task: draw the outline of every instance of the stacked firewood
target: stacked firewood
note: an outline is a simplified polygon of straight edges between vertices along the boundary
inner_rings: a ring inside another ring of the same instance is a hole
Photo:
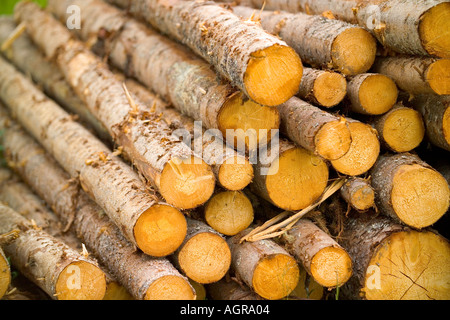
[[[193,299],[230,300],[325,299],[338,297],[346,299],[450,299],[450,242],[438,227],[450,206],[449,170],[450,166],[450,42],[450,3],[442,0],[428,1],[397,0],[375,1],[244,0],[225,4],[210,1],[172,0],[49,0],[46,10],[29,1],[18,2],[13,17],[0,17],[0,116],[1,144],[6,165],[0,171],[0,297],[15,297],[10,268],[15,269],[50,299],[69,300],[134,299],[138,300]]]

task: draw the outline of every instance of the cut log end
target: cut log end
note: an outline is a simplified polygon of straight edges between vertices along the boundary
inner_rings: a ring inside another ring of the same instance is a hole
[[[346,154],[349,150],[351,145],[352,138],[351,137],[351,133],[346,122],[343,118],[340,120],[327,122],[318,132],[315,137],[315,145],[317,154],[328,160],[335,160],[340,158]]]
[[[88,262],[82,261],[77,261],[66,266],[59,276],[55,288],[55,295],[58,300],[102,300],[105,296],[107,284],[105,274],[96,266]]]
[[[182,243],[187,233],[187,224],[185,216],[178,210],[168,205],[154,205],[142,214],[137,221],[134,227],[134,234],[137,246],[146,254],[157,257],[163,257],[173,253]]]
[[[230,97],[220,110],[218,117],[218,128],[230,144],[238,147],[242,145],[249,149],[257,147],[258,144],[264,144],[271,139],[271,130],[278,130],[280,125],[280,116],[277,108],[271,107],[263,106],[245,97],[241,92]]]
[[[290,298],[301,299],[321,300],[324,294],[324,287],[319,284],[310,276],[309,276],[304,268],[300,267],[300,274],[299,281],[297,286],[290,295]]]
[[[217,194],[212,197],[205,207],[205,212],[204,214],[206,222],[215,230],[227,236],[232,236],[248,228],[253,221],[254,217],[254,210],[251,202],[244,193],[237,191],[225,191]]]
[[[297,263],[294,258],[284,254],[273,254],[262,259],[255,268],[252,281],[253,290],[262,297],[271,300],[276,300],[288,296],[297,286],[299,279],[299,268]]]
[[[3,254],[2,250],[0,248],[0,299],[4,296],[8,289],[11,281],[11,277],[10,266],[6,258]]]
[[[315,254],[311,262],[311,273],[316,282],[325,287],[332,288],[343,285],[352,275],[352,262],[350,257],[344,249],[336,247],[326,247]]]
[[[317,101],[317,103],[324,107],[329,108],[333,107],[337,105],[345,98],[346,94],[347,86],[347,82],[344,76],[338,73],[334,72],[325,72],[320,74],[314,82],[313,93],[314,91],[314,97]]]
[[[410,165],[403,165],[397,170],[393,180],[393,185],[391,195],[391,202],[394,210],[399,219],[408,225],[419,229],[430,226],[445,214],[449,206],[450,198],[450,189],[444,177],[436,171],[416,164]]]
[[[361,291],[362,296],[369,300],[450,300],[450,288],[448,280],[450,276],[450,244],[446,239],[431,232],[405,231],[394,233],[385,239],[378,245],[375,253],[372,257],[364,281],[364,286]]]
[[[166,202],[180,209],[192,209],[204,204],[213,194],[216,182],[212,169],[202,159],[192,156],[191,158],[185,159],[180,159],[176,158],[169,161],[163,170],[160,179],[160,192]]]
[[[269,169],[266,181],[266,188],[271,202],[277,206],[285,210],[301,210],[314,203],[323,192],[328,182],[329,170],[326,162],[319,157],[304,149],[300,148],[292,148],[282,153]]]
[[[356,176],[367,172],[375,163],[380,152],[380,143],[376,131],[371,126],[361,122],[349,122],[348,124],[352,138],[352,142],[349,151],[342,157],[336,160],[331,161],[332,166],[339,172],[351,176]]]
[[[368,184],[361,184],[350,190],[348,195],[349,197],[348,201],[354,209],[361,211],[365,211],[369,209],[374,207],[375,200],[375,196],[374,191]]]
[[[218,179],[221,186],[228,190],[235,191],[242,190],[251,183],[254,175],[253,167],[248,160],[241,156],[236,156],[226,160],[220,167],[218,175]]]
[[[149,287],[145,295],[144,300],[196,300],[196,295],[192,287],[188,281],[182,277],[174,275],[169,275],[160,278],[152,283]]]
[[[368,71],[375,61],[376,51],[377,44],[375,38],[367,31],[361,28],[349,28],[337,36],[332,45],[332,62],[335,69],[344,74],[349,75],[355,75]]]
[[[450,95],[450,59],[441,59],[432,63],[428,68],[426,72],[426,79],[429,85],[434,92],[439,95]]]
[[[418,147],[424,138],[425,134],[425,127],[421,116],[419,112],[410,108],[400,108],[393,110],[388,114],[387,114],[383,124],[382,133],[382,137],[384,141],[390,149],[396,152],[407,152]]]
[[[444,58],[450,58],[450,3],[447,2],[436,5],[423,14],[419,23],[419,32],[423,47],[429,54]]]
[[[443,117],[443,122],[442,120],[443,126],[443,132],[445,140],[450,147],[450,105],[445,111]]]
[[[251,99],[265,106],[276,106],[285,102],[297,93],[301,80],[303,72],[303,68],[301,60],[295,51],[289,47],[276,44],[268,48],[253,53],[248,64],[244,78],[244,84],[246,92]]]
[[[231,265],[231,253],[228,245],[225,239],[216,234],[208,232],[203,232],[194,236],[184,244],[178,255],[178,260],[180,267],[190,279],[202,284],[208,284],[218,281],[225,276]]]
[[[394,106],[397,101],[398,95],[398,90],[394,81],[390,78],[381,74],[373,74],[366,78],[361,85],[358,94],[361,107],[364,111],[365,114],[374,115],[378,115],[383,114],[390,110]]]

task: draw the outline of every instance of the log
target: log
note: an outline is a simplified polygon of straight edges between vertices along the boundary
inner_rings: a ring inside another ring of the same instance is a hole
[[[25,218],[4,204],[0,204],[0,235],[15,230],[20,230],[17,239],[8,244],[3,246],[5,253],[11,258],[11,262],[18,270],[42,289],[53,299],[62,300],[101,300],[105,294],[106,288],[105,276],[99,267],[63,243],[37,227]]]
[[[449,300],[449,283],[442,279],[448,279],[449,275],[450,255],[450,245],[448,240],[431,230],[424,230],[420,231],[395,223],[389,218],[377,215],[373,212],[352,214],[348,219],[340,242],[343,247],[347,249],[353,261],[353,276],[341,289],[342,296],[348,299],[389,300]]]
[[[280,239],[289,253],[295,257],[302,264],[305,269],[314,279],[319,284],[324,287],[333,288],[340,287],[348,281],[352,274],[352,265],[351,258],[347,252],[329,235],[310,220],[305,218],[299,220],[292,228],[282,235]]]
[[[374,117],[368,121],[377,131],[380,142],[383,148],[393,152],[401,153],[411,151],[419,146],[423,140],[425,135],[425,127],[423,119],[420,113],[412,108],[407,107],[400,103],[398,103],[389,111],[383,115]]]
[[[438,96],[429,94],[427,95],[418,95],[408,102],[405,102],[405,104],[414,108],[420,112],[425,126],[425,133],[427,140],[436,146],[448,151],[450,151],[450,96]]]
[[[172,255],[172,259],[177,267],[189,278],[201,284],[206,284],[216,282],[223,278],[229,270],[231,263],[231,252],[224,236],[213,229],[203,222],[195,219],[188,219],[188,231],[185,240],[178,250]]]
[[[331,108],[336,106],[343,101],[347,93],[347,80],[342,74],[328,70],[324,70],[304,67],[303,75],[299,90],[296,96],[314,105],[326,108]]]
[[[255,164],[255,175],[253,181],[249,186],[252,192],[280,208],[293,211],[305,208],[313,203],[318,199],[325,189],[327,185],[329,176],[329,169],[326,162],[321,158],[313,153],[295,145],[289,141],[284,139],[280,139],[278,144],[271,145],[267,150],[266,155],[259,155],[257,164]]]
[[[392,79],[400,89],[414,95],[423,94],[450,95],[450,59],[440,59],[432,57],[402,56],[395,56],[393,57],[378,57],[375,62],[372,68],[373,72],[384,74]]]
[[[107,2],[116,4],[127,10],[132,15],[147,22],[163,33],[184,44],[211,64],[219,74],[241,90],[252,100],[263,105],[275,106],[285,102],[293,96],[298,90],[302,75],[302,63],[296,52],[283,41],[276,37],[264,31],[256,24],[249,21],[243,22],[229,10],[211,1],[172,1],[170,7],[158,1],[117,1],[111,0]]]
[[[360,211],[365,211],[375,207],[375,193],[371,185],[370,180],[359,177],[350,177],[345,183],[340,190],[340,194],[345,201],[355,210]]]
[[[295,13],[301,11],[310,14],[321,14],[325,12],[329,12],[338,19],[358,25],[370,31],[382,45],[400,53],[415,55],[434,55],[449,58],[450,44],[447,36],[449,28],[450,4],[444,0],[388,0],[384,1],[370,0],[362,2],[358,0],[291,0],[287,1],[273,0],[227,0],[224,2],[237,2],[238,4],[252,6],[258,9],[263,8],[270,10],[282,10]]]
[[[184,134],[189,134],[190,140],[187,139],[191,147],[212,169],[219,185],[228,190],[235,191],[241,190],[248,186],[253,177],[253,167],[248,158],[240,154],[226,144],[220,132],[215,132],[212,130],[207,130],[199,125],[191,118],[182,114],[174,108],[169,106],[138,82],[132,79],[126,78],[125,83],[131,93],[135,94],[143,103],[149,106],[153,106],[156,112],[160,114],[161,119]]]
[[[281,120],[280,132],[290,139],[293,142],[311,152],[327,160],[335,160],[341,158],[349,151],[351,143],[351,132],[347,125],[345,118],[330,113],[294,97],[287,102],[277,107],[279,111]]]
[[[232,260],[231,267],[237,278],[263,298],[271,300],[281,299],[289,295],[297,285],[299,280],[299,268],[295,259],[282,247],[271,240],[261,240],[254,242],[241,242],[242,237],[252,230],[247,229],[228,239],[232,255]]]
[[[86,48],[80,41],[72,40],[71,33],[48,13],[40,9],[36,4],[23,2],[15,7],[15,15],[17,20],[26,23],[30,36],[45,52],[47,57],[56,59],[59,66],[63,71],[68,81],[90,110],[108,129],[115,142],[119,145],[146,179],[156,188],[166,202],[180,209],[189,209],[197,207],[208,200],[214,189],[215,179],[211,169],[202,159],[195,156],[192,150],[172,135],[170,128],[160,121],[156,114],[147,111],[139,100],[124,93],[124,89],[122,83],[116,79],[105,63]],[[32,32],[37,24],[40,30],[49,32]],[[59,37],[51,36],[56,31]]]
[[[381,115],[391,110],[397,101],[398,95],[398,90],[394,81],[389,77],[383,74],[375,73],[361,73],[351,78],[348,83],[347,88],[347,95],[349,102],[348,108],[351,112],[368,115]]]
[[[408,153],[402,153],[398,154],[387,154],[381,155],[374,166],[371,171],[372,181],[372,185],[375,191],[375,199],[377,208],[384,214],[390,217],[399,223],[405,224],[417,229],[425,228],[432,225],[444,215],[449,207],[450,203],[450,191],[448,183],[440,173],[423,161],[418,156]]]
[[[10,266],[9,262],[2,249],[0,247],[0,299],[4,297],[8,290],[11,282],[11,273]]]
[[[227,236],[233,236],[248,228],[254,220],[254,209],[250,200],[243,191],[234,191],[222,190],[215,193],[207,203],[204,208],[203,217],[206,223],[215,230],[220,233]]]
[[[358,121],[350,118],[346,118],[351,134],[351,143],[349,151],[342,157],[336,160],[331,160],[330,162],[332,166],[336,171],[349,176],[357,176],[368,172],[376,162],[380,153],[380,142],[376,130],[372,128],[369,124]]]
[[[136,249],[134,245],[125,239],[121,232],[104,213],[102,209],[96,204],[74,183],[69,174],[64,171],[49,154],[30,137],[20,130],[17,135],[13,135],[11,128],[6,130],[3,139],[9,164],[16,163],[14,167],[25,182],[52,208],[64,225],[70,225],[72,229],[86,245],[88,249],[107,269],[112,276],[137,300],[152,299],[160,300],[169,299],[182,299],[189,300],[195,298],[195,293],[189,283],[166,258],[153,258]],[[160,227],[167,223],[161,220],[159,223]]]
[[[42,52],[39,51],[26,34],[23,34],[13,42],[6,51],[2,52],[7,59],[25,74],[29,74],[35,83],[41,86],[45,92],[69,112],[78,115],[82,123],[93,130],[106,143],[111,143],[112,140],[106,128],[99,122],[75,93],[68,83],[65,81],[64,76],[56,65],[52,62],[45,58]],[[0,43],[4,43],[15,30],[17,26],[12,17],[4,16],[0,18]]]
[[[131,242],[147,254],[161,256],[174,252],[182,242],[186,234],[186,223],[184,215],[178,210],[162,201],[156,193],[150,191],[135,171],[82,126],[76,122],[54,102],[48,98],[21,74],[0,57],[0,65],[3,71],[0,77],[0,94],[2,99],[23,127],[50,152],[73,178],[79,179],[84,190],[103,208],[105,212]],[[7,127],[8,117],[2,117],[3,127]],[[162,221],[171,221],[170,225]]]
[[[78,5],[83,12],[82,19],[83,27],[77,33],[82,40],[92,43],[92,48],[96,53],[109,59],[112,65],[121,70],[128,76],[138,80],[166,101],[172,104],[174,108],[197,121],[201,121],[203,126],[208,129],[219,129],[226,138],[228,129],[236,134],[236,141],[230,140],[235,147],[239,146],[241,142],[245,144],[246,149],[254,148],[253,142],[257,144],[264,144],[271,139],[271,131],[279,129],[280,121],[277,109],[260,105],[247,97],[228,83],[220,79],[208,63],[183,47],[149,28],[131,19],[125,17],[123,12],[101,1],[92,0],[88,1],[49,1],[48,9],[62,21],[66,21],[67,5],[72,4]]]
[[[358,26],[335,19],[329,19],[320,15],[310,15],[302,13],[292,13],[266,10],[259,12],[249,7],[241,6],[233,6],[232,9],[234,13],[243,19],[260,21],[263,29],[270,33],[278,36],[282,39],[298,53],[302,61],[316,68],[328,68],[342,73],[346,75],[354,75],[367,72],[374,62],[376,53],[376,40],[369,32]]]

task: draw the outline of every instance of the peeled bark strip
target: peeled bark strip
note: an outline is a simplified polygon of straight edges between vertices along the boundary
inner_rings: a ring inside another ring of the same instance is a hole
[[[112,152],[87,130],[75,121],[55,103],[49,99],[22,75],[1,58],[0,65],[3,71],[0,77],[0,95],[22,126],[49,151],[73,178],[79,178],[84,190],[97,202],[131,242],[148,254],[161,256],[173,253],[182,242],[186,233],[186,223],[184,215],[179,211],[163,202],[155,193],[151,193],[135,171]],[[171,224],[161,224],[158,228],[154,227],[160,219],[173,221]],[[170,228],[160,229],[163,225]]]
[[[346,122],[345,118],[334,115],[299,99],[294,97],[287,102],[277,107],[280,113],[281,121],[280,129],[283,134],[296,144],[328,160],[335,160],[340,158],[346,154],[350,148],[351,142],[351,134]]]
[[[340,190],[340,193],[343,199],[354,209],[358,211],[365,211],[371,208],[375,208],[375,194],[369,180],[363,178],[357,177],[351,177],[342,187]]]
[[[60,241],[39,229],[25,218],[5,205],[0,203],[0,233],[6,233],[16,229],[21,230],[17,239],[3,247],[4,251],[11,259],[12,264],[23,274],[46,292],[51,298],[59,300],[102,300],[106,290],[106,282],[104,273],[94,264]]]
[[[102,63],[101,59],[89,52],[81,42],[72,39],[70,32],[49,14],[41,10],[36,4],[23,2],[15,8],[16,18],[21,21],[26,21],[30,36],[44,49],[48,58],[56,58],[68,81],[92,112],[108,129],[115,142],[121,146],[128,157],[149,182],[157,189],[166,202],[180,209],[189,209],[197,207],[208,200],[214,189],[215,179],[210,167],[201,159],[194,155],[193,151],[171,134],[170,128],[159,120],[156,114],[145,111],[141,102],[136,99],[127,97],[121,82],[116,79],[106,64]],[[60,37],[51,36],[56,31]],[[32,31],[39,25],[39,32]],[[136,100],[134,104],[130,99]],[[45,30],[49,32],[40,32]]]
[[[33,139],[22,132],[22,136],[12,140],[12,129],[7,129],[5,133],[4,140],[8,162],[19,164],[14,166],[24,181],[28,183],[33,190],[52,207],[64,225],[71,224],[72,229],[86,245],[88,249],[108,270],[113,277],[128,290],[135,299],[194,299],[195,294],[188,282],[166,258],[153,258],[137,250],[134,245],[127,241],[119,229],[104,215],[104,211],[74,184],[70,176]],[[161,227],[169,222],[163,218],[155,222]]]
[[[226,144],[220,132],[214,132],[214,130],[207,130],[199,125],[191,118],[182,114],[175,109],[169,106],[151,92],[137,82],[131,79],[126,79],[125,82],[128,89],[140,99],[145,105],[154,107],[156,113],[160,113],[161,119],[166,122],[172,127],[182,130],[184,134],[190,134],[189,142],[191,147],[197,154],[201,154],[204,161],[210,165],[218,183],[223,187],[228,190],[236,191],[244,189],[251,181],[253,177],[253,167],[247,158],[241,155]]]
[[[265,32],[255,23],[242,21],[228,9],[222,7],[211,1],[172,1],[169,5],[157,0],[129,1],[127,2],[110,0],[108,2],[117,4],[125,8],[133,15],[138,18],[146,21],[163,33],[184,44],[211,64],[217,72],[245,93],[250,98],[260,104],[270,106],[275,106],[285,102],[293,96],[298,90],[302,74],[302,63],[295,51],[284,42],[276,37]]]
[[[258,157],[258,162],[255,166],[255,176],[250,188],[254,193],[278,207],[287,210],[295,211],[305,208],[313,203],[318,199],[325,189],[327,185],[329,176],[329,169],[325,161],[311,152],[296,146],[292,143],[286,140],[280,139],[279,144],[274,144],[268,148],[266,155],[262,154]]]
[[[426,137],[431,143],[445,150],[450,151],[450,96],[422,95],[416,97],[407,103],[419,111],[423,118],[426,130]]]
[[[206,284],[218,281],[224,277],[230,268],[231,262],[231,254],[230,249],[226,241],[225,237],[210,227],[205,223],[201,221],[192,219],[187,219],[188,223],[188,230],[186,238],[184,242],[173,256],[175,263],[184,273],[187,277],[201,284]]]
[[[232,279],[223,278],[220,281],[207,285],[208,296],[215,300],[227,300],[234,301],[257,300],[265,300],[261,297],[244,284],[239,283]]]
[[[254,210],[251,202],[243,191],[224,191],[220,191],[213,195],[204,208],[204,218],[208,225],[218,232],[227,236],[233,236],[249,227],[254,220]]]
[[[394,81],[386,75],[373,73],[363,73],[351,78],[347,87],[347,95],[350,102],[349,107],[350,111],[361,114],[372,115],[378,115],[383,114],[391,110],[397,101],[398,95],[398,90]]]
[[[292,228],[282,235],[281,240],[284,244],[286,249],[303,265],[308,273],[313,277],[316,282],[325,287],[332,288],[339,287],[349,280],[352,274],[352,264],[351,259],[347,252],[330,236],[308,219],[300,219]]]
[[[431,225],[441,218],[446,212],[450,204],[450,189],[444,177],[437,171],[424,162],[417,156],[407,153],[400,154],[388,154],[380,156],[375,165],[371,171],[372,181],[372,185],[375,191],[377,208],[384,214],[392,218],[396,221],[410,226],[419,229],[427,227]]]
[[[448,300],[450,291],[448,280],[450,267],[450,245],[447,239],[430,230],[417,231],[395,223],[390,219],[376,215],[373,211],[348,218],[342,238],[341,244],[349,253],[353,260],[353,266],[354,275],[341,289],[342,295],[349,299],[386,300]]]
[[[271,300],[281,299],[289,295],[297,285],[299,280],[299,268],[297,263],[291,255],[280,246],[271,240],[262,240],[254,242],[241,242],[242,237],[250,231],[250,229],[243,231],[235,236],[228,239],[228,243],[230,247],[232,255],[232,263],[231,267],[237,277],[263,298]]]
[[[420,113],[412,108],[406,107],[401,104],[396,104],[391,110],[384,114],[369,121],[377,131],[382,145],[390,151],[401,153],[402,152],[408,152],[418,147],[424,138],[425,134],[425,129],[424,122]]]
[[[253,18],[260,20],[262,28],[272,34],[277,35],[296,51],[304,62],[317,68],[330,68],[347,75],[354,75],[368,71],[375,60],[376,48],[376,40],[369,32],[358,26],[334,19],[328,19],[320,15],[309,15],[302,13],[292,13],[266,10],[259,12],[249,7],[236,6],[232,8],[233,12],[243,19]]]
[[[380,153],[380,142],[376,130],[374,129],[368,124],[362,122],[347,118],[347,123],[351,133],[351,143],[349,151],[339,159],[330,161],[335,170],[346,175],[357,176],[365,173],[370,170],[375,163]]]
[[[198,121],[202,121],[202,125],[208,129],[219,129],[225,138],[228,130],[234,130],[239,134],[235,146],[241,142],[245,143],[246,148],[250,148],[250,141],[254,134],[258,143],[263,144],[272,137],[269,131],[278,129],[280,124],[279,115],[276,108],[262,106],[248,98],[229,84],[219,79],[209,64],[182,46],[170,40],[158,33],[135,21],[126,17],[123,12],[101,1],[91,0],[87,1],[68,0],[64,1],[49,1],[48,9],[62,21],[67,21],[67,7],[72,4],[79,6],[83,13],[81,17],[83,26],[77,33],[84,41],[94,43],[92,49],[99,54],[109,58],[111,64],[123,71],[127,76],[134,77],[182,113]]]
[[[304,68],[302,80],[297,97],[316,105],[327,108],[331,108],[337,105],[343,101],[347,93],[347,79],[341,74],[327,70],[316,69],[312,68]]]
[[[5,255],[2,249],[0,247],[0,299],[5,295],[8,289],[11,282],[11,275],[10,266],[8,260]]]
[[[242,5],[252,6],[258,9],[262,8],[265,3],[265,8],[269,10],[283,10],[296,13],[300,11],[310,14],[320,14],[329,11],[338,19],[359,25],[372,33],[382,45],[400,53],[415,55],[434,55],[448,58],[450,50],[449,30],[450,16],[450,4],[445,0],[388,0],[384,1],[372,0],[365,1],[355,0],[289,0],[285,1],[275,0],[228,0],[224,2],[236,2]]]
[[[386,75],[395,81],[399,89],[415,95],[420,94],[427,94],[450,95],[450,59],[439,59],[431,57],[401,56],[394,57],[378,57],[373,66],[372,71],[378,73]]]
[[[56,65],[50,61],[39,51],[26,34],[24,34],[17,38],[3,55],[25,74],[29,74],[36,83],[43,87],[44,91],[48,94],[67,110],[79,116],[81,121],[86,125],[92,127],[99,136],[106,142],[110,142],[111,138],[105,127],[98,121],[77,96],[69,84],[65,81],[64,76]],[[16,25],[12,17],[0,17],[0,43],[3,43],[15,29]]]

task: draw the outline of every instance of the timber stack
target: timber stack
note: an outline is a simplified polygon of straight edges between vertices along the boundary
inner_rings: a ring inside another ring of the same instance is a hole
[[[0,122],[2,162],[0,173],[0,299],[107,300],[217,300],[450,299],[450,236],[444,226],[450,206],[450,2],[443,0],[289,0],[195,0],[105,0],[48,0],[45,9],[30,1],[18,1],[12,16],[0,16]],[[16,273],[26,280],[25,286],[17,280]]]

